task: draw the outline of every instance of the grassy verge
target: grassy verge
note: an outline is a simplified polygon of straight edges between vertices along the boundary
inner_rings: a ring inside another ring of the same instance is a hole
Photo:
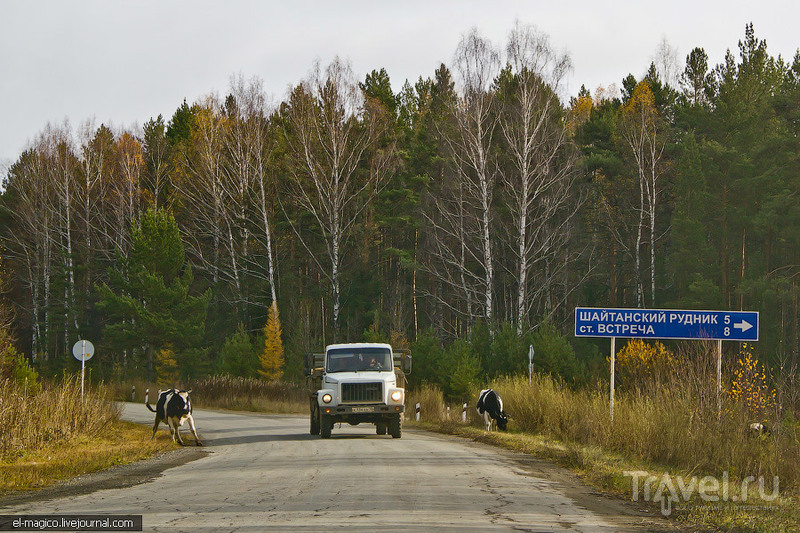
[[[151,441],[152,430],[144,426],[120,421],[119,411],[110,399],[110,390],[105,386],[88,386],[82,399],[80,381],[67,377],[57,382],[37,383],[35,387],[21,386],[9,380],[0,381],[0,494],[40,488],[60,480],[139,460],[175,446],[167,434]]]
[[[102,470],[112,466],[130,463],[147,458],[159,452],[170,450],[176,447],[166,432],[160,432],[155,439],[151,441],[152,429],[141,425],[123,421],[114,421],[101,436],[77,436],[57,442],[48,442],[30,450],[21,450],[13,456],[0,460],[0,495],[26,490],[38,489],[59,481]]]
[[[679,490],[677,479],[691,480],[692,476],[703,477],[696,472],[681,471],[611,453],[598,447],[564,442],[543,436],[514,432],[487,432],[480,428],[451,421],[442,421],[436,423],[410,422],[410,426],[461,437],[523,453],[553,462],[569,469],[579,475],[587,484],[610,495],[628,500],[632,500],[633,477],[625,472],[646,472],[659,480],[652,485],[655,490],[665,474],[669,475],[671,482]],[[759,499],[758,490],[754,485],[749,492],[749,504],[736,501],[705,502],[696,495],[688,501],[681,500],[673,506],[670,517],[682,524],[724,531],[771,533],[796,531],[800,522],[800,510],[797,493],[783,493],[773,501],[766,502]],[[655,512],[661,512],[661,502],[645,502],[641,493],[637,505],[650,507]],[[731,495],[736,495],[741,487],[740,480],[730,480]],[[765,489],[768,495],[772,493],[772,486],[768,483]],[[639,487],[643,485],[645,476],[639,477]]]
[[[590,485],[616,497],[632,501],[636,482],[637,505],[651,506],[654,511],[661,511],[661,495],[678,497],[671,505],[671,518],[691,528],[703,527],[723,531],[781,532],[798,531],[800,515],[794,465],[783,463],[797,451],[787,450],[779,457],[775,456],[775,445],[798,446],[788,436],[748,437],[737,434],[732,437],[717,435],[719,447],[737,452],[728,456],[729,474],[723,474],[714,467],[723,462],[718,449],[707,451],[715,461],[707,460],[701,467],[684,461],[701,458],[702,449],[672,454],[668,463],[658,459],[669,446],[670,432],[679,431],[674,427],[667,427],[649,454],[642,447],[642,437],[627,424],[633,424],[640,399],[631,398],[627,407],[630,417],[625,424],[616,420],[612,431],[604,431],[592,424],[602,424],[603,406],[595,406],[590,393],[572,392],[542,378],[544,382],[532,384],[502,380],[493,386],[502,393],[512,419],[509,433],[488,433],[483,430],[471,402],[467,412],[467,424],[461,423],[461,408],[456,407],[448,411],[439,391],[431,386],[409,395],[409,406],[420,402],[423,422],[419,427],[494,445],[555,462],[574,471]],[[743,472],[755,471],[737,467],[735,461],[756,456],[761,459],[755,472],[766,477],[762,497],[757,482],[750,482],[742,499]],[[787,477],[781,476],[780,495],[773,500],[772,478],[765,475],[774,471],[777,462]],[[659,416],[650,410],[647,417],[640,413],[643,424],[653,424],[653,417]],[[712,439],[712,435],[694,435],[695,439]],[[551,426],[535,424],[539,420],[545,420]],[[728,440],[741,439],[735,447]],[[721,485],[712,490],[715,479]],[[722,490],[727,478],[728,491]],[[586,420],[597,416],[597,421]]]

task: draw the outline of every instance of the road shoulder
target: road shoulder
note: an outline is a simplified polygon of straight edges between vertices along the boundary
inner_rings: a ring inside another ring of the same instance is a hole
[[[160,476],[164,471],[205,457],[209,452],[201,448],[193,447],[186,447],[161,453],[146,459],[132,463],[116,466],[97,472],[83,475],[60,482],[38,490],[19,492],[0,497],[0,508],[88,494],[101,490],[124,488],[148,482]]]
[[[635,502],[623,499],[612,493],[606,493],[589,485],[577,474],[551,461],[522,452],[513,450],[487,442],[477,441],[469,436],[440,432],[428,427],[409,427],[406,431],[415,432],[423,432],[435,438],[446,440],[457,440],[470,446],[485,449],[490,449],[501,456],[520,474],[533,478],[543,479],[553,483],[557,489],[579,506],[619,526],[621,531],[646,531],[656,533],[676,532],[680,530],[675,523],[660,516],[657,510],[640,505]]]

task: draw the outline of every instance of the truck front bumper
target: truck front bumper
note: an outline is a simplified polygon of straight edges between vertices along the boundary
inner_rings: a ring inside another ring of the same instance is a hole
[[[377,404],[373,405],[348,405],[326,406],[320,406],[320,413],[332,415],[374,415],[395,414],[404,412],[404,405],[394,405]]]

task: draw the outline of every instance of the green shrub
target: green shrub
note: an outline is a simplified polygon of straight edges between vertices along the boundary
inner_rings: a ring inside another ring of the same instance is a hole
[[[576,357],[573,349],[567,338],[563,335],[549,322],[542,322],[530,338],[530,343],[534,348],[534,369],[539,372],[543,372],[555,377],[563,378],[567,383],[574,384],[586,383],[587,378],[586,365]]]
[[[0,355],[0,381],[9,381],[19,388],[20,390],[25,391],[29,394],[37,394],[41,388],[38,372],[31,366],[24,355],[17,352],[15,348],[9,343],[6,343]]]
[[[491,357],[487,366],[487,371],[490,376],[494,376],[527,373],[529,344],[529,336],[517,334],[516,325],[510,322],[506,322],[501,325],[495,333],[491,343]]]
[[[445,350],[442,367],[449,370],[449,378],[442,383],[446,396],[450,399],[460,401],[466,400],[479,385],[482,373],[480,359],[474,352],[471,345],[465,341],[456,341]]]
[[[236,332],[227,338],[220,352],[219,365],[219,372],[232,376],[249,377],[256,377],[259,365],[258,354],[248,334],[240,323]]]
[[[419,333],[416,341],[411,344],[410,350],[413,360],[413,370],[408,379],[409,388],[414,389],[418,388],[425,383],[440,385],[449,377],[443,361],[444,352],[438,338],[430,328]]]

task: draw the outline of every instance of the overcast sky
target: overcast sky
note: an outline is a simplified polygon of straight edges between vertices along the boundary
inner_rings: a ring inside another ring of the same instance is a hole
[[[460,36],[474,26],[500,46],[516,21],[533,24],[549,35],[553,46],[571,55],[573,67],[565,95],[574,95],[583,83],[592,91],[599,85],[619,84],[628,73],[641,77],[664,37],[678,52],[681,62],[694,46],[704,46],[712,65],[721,62],[728,47],[736,53],[747,22],[754,22],[757,37],[767,40],[770,53],[791,59],[800,45],[800,1],[674,0],[670,2],[573,0],[569,1],[345,1],[218,1],[140,0],[132,1],[0,0],[0,165],[12,163],[48,122],[61,123],[67,118],[74,129],[88,118],[120,128],[139,125],[161,113],[167,121],[185,97],[189,103],[211,92],[225,93],[231,74],[260,77],[276,103],[286,96],[287,88],[305,76],[316,58],[326,65],[335,55],[349,59],[360,79],[373,69],[385,67],[397,91],[406,79],[431,76],[440,62],[450,64]]]

